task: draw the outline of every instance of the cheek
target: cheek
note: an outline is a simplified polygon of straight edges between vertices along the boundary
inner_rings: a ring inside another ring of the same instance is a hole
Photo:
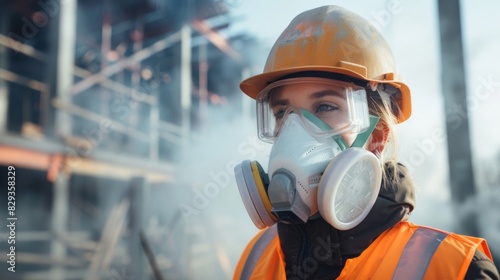
[[[319,115],[318,117],[332,128],[335,129],[340,129],[346,126],[348,123],[341,114],[335,114],[333,115]]]
[[[357,135],[358,134],[350,133],[344,133],[346,134],[342,134],[342,137],[348,146],[349,148],[352,145]]]
[[[324,112],[317,114],[316,115],[333,129],[342,129],[347,127],[352,121],[349,117],[349,112],[343,109],[339,109],[339,110]]]

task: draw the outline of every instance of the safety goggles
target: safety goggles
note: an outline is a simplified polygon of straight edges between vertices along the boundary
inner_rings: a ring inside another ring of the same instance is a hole
[[[261,140],[271,143],[279,136],[282,127],[290,114],[295,113],[299,116],[305,127],[313,136],[324,137],[332,137],[341,135],[345,133],[360,133],[367,129],[370,125],[366,91],[363,87],[347,82],[323,78],[311,77],[301,77],[282,80],[273,83],[261,91],[256,97],[257,105],[257,113],[258,135]]]

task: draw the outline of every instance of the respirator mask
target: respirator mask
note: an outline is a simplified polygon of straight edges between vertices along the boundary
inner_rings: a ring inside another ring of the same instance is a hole
[[[304,223],[321,215],[329,224],[340,230],[347,230],[356,226],[368,215],[378,195],[381,182],[381,166],[377,156],[362,148],[378,122],[378,117],[368,115],[366,90],[362,87],[346,82],[322,78],[302,77],[277,81],[265,88],[257,97],[257,114],[258,134],[260,139],[273,144],[270,154],[267,175],[259,162],[246,160],[235,166],[235,175],[238,188],[246,209],[255,225],[260,229],[271,226],[277,222],[292,223]],[[354,139],[348,147],[344,138]]]

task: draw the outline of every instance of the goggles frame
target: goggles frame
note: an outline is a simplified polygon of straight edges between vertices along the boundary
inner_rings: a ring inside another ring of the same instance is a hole
[[[257,109],[257,128],[258,136],[263,142],[273,143],[279,135],[284,122],[289,114],[296,113],[300,116],[305,128],[314,136],[319,137],[332,137],[339,136],[344,133],[361,133],[367,129],[370,125],[368,106],[368,94],[367,89],[354,83],[318,77],[296,77],[277,81],[272,83],[262,90],[256,97]],[[271,97],[274,90],[286,85],[300,84],[313,83],[330,86],[337,92],[344,94],[347,113],[346,117],[347,123],[341,127],[337,127],[333,128],[324,122],[313,120],[319,118],[311,118],[308,114],[316,115],[311,112],[294,105],[287,106],[280,121],[277,121],[271,107]]]

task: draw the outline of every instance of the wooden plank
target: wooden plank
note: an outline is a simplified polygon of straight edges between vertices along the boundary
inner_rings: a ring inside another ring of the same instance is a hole
[[[109,260],[110,256],[113,256],[114,250],[119,239],[123,231],[123,226],[130,204],[127,198],[113,208],[109,215],[102,232],[98,247],[91,260],[87,274],[85,278],[87,280],[95,280],[101,271],[105,271],[109,264]]]

